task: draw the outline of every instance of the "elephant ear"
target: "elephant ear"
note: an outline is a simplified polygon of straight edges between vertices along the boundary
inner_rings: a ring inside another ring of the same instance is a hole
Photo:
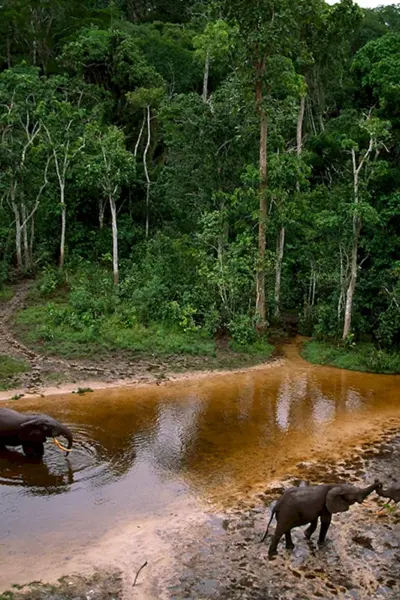
[[[345,512],[349,510],[349,504],[342,495],[344,493],[342,488],[339,486],[333,488],[327,493],[326,500],[326,506],[329,512],[332,513]]]
[[[28,429],[37,427],[41,428],[42,426],[46,424],[43,422],[43,418],[39,416],[32,415],[32,419],[30,419],[21,424],[20,427],[25,429],[26,428]]]

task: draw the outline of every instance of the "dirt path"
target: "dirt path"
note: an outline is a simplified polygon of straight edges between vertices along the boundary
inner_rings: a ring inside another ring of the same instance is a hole
[[[54,372],[61,372],[69,376],[80,373],[81,375],[86,377],[90,374],[102,375],[106,373],[107,369],[87,364],[83,364],[71,363],[65,360],[47,357],[40,355],[17,340],[12,331],[10,324],[15,314],[24,308],[26,300],[31,284],[28,280],[18,284],[13,288],[14,294],[10,300],[0,305],[0,354],[22,359],[31,366],[31,370],[23,374],[21,384],[32,391],[39,391],[40,387],[47,384],[42,375]]]

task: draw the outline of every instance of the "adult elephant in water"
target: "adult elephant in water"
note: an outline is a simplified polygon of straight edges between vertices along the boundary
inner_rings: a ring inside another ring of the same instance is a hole
[[[12,446],[13,447],[21,445],[26,456],[33,457],[42,457],[44,453],[44,443],[48,438],[52,437],[57,445],[68,454],[72,448],[73,438],[72,434],[69,429],[48,415],[40,414],[23,414],[7,408],[0,408],[0,447]],[[59,435],[67,439],[68,443],[67,447],[62,446],[56,439]]]

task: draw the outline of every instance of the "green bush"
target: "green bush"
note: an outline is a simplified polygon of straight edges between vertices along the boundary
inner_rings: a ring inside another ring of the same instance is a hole
[[[243,345],[247,345],[256,341],[257,335],[254,318],[251,317],[245,314],[239,314],[234,317],[231,320],[228,324],[229,332],[231,333],[233,340],[239,344]]]
[[[30,366],[23,360],[4,355],[0,355],[0,389],[7,389],[10,385],[14,377],[19,374],[27,372],[30,370]]]
[[[36,286],[39,292],[42,297],[48,297],[55,293],[57,290],[65,281],[64,275],[62,271],[58,268],[50,266],[46,266],[39,277]]]
[[[400,373],[400,352],[389,352],[378,348],[371,344],[355,344],[351,341],[350,346],[343,344],[336,344],[327,342],[313,341],[309,341],[304,344],[302,354],[305,359],[316,364],[323,364],[351,370],[380,373]]]

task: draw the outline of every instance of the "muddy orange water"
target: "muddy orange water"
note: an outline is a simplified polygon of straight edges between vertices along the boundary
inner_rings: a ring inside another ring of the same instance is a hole
[[[339,456],[368,438],[376,437],[388,424],[400,424],[400,377],[359,373],[312,365],[300,359],[297,344],[283,348],[286,357],[282,362],[244,372],[185,379],[159,386],[100,390],[80,396],[71,394],[6,403],[21,411],[38,411],[47,413],[68,425],[73,432],[75,440],[74,449],[68,459],[51,443],[47,444],[43,463],[32,462],[16,451],[0,453],[0,588],[26,578],[24,570],[15,566],[26,564],[26,558],[34,556],[37,569],[49,553],[67,562],[72,548],[81,552],[126,523],[151,518],[168,521],[168,516],[180,501],[226,505],[294,469],[296,463],[326,456]]]

